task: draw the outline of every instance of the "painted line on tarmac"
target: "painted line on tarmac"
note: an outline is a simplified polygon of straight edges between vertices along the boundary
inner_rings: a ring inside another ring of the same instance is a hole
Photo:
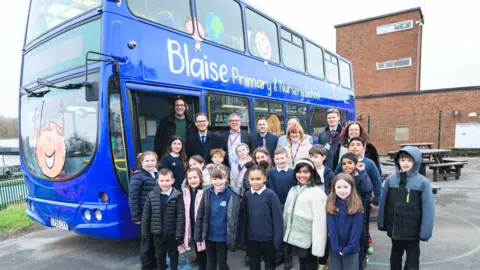
[[[480,251],[480,245],[479,243],[476,247],[469,251],[449,258],[439,260],[424,262],[420,262],[420,265],[431,265],[438,264],[460,260],[472,255],[475,253]],[[480,227],[473,223],[469,220],[464,218],[447,212],[442,212],[445,214],[455,218],[461,220],[470,225],[478,232],[480,233]],[[370,262],[367,264],[371,265],[380,266],[384,266],[389,267],[391,263],[375,262]]]

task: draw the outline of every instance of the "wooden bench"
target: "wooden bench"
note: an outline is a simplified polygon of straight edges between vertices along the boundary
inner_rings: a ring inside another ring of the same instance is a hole
[[[461,175],[461,169],[466,164],[463,162],[447,162],[445,163],[434,164],[428,165],[429,168],[433,170],[433,182],[437,181],[437,178],[442,177],[447,181],[447,177],[452,177],[453,175],[457,181]]]
[[[388,176],[389,176],[395,172],[395,168],[394,163],[389,160],[385,160],[387,161],[382,161],[380,162],[382,170],[382,181],[385,181]],[[441,188],[437,186],[432,184],[432,190],[433,194],[437,194],[440,189],[441,191]]]

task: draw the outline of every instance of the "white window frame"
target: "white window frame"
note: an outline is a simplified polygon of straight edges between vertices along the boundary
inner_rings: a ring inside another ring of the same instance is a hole
[[[413,20],[408,20],[406,21],[405,21],[389,24],[377,26],[377,30],[376,31],[377,35],[381,35],[396,32],[403,31],[411,29],[413,29]],[[395,30],[395,26],[404,24],[406,23],[410,23],[410,27],[401,29]]]
[[[408,67],[412,66],[412,57],[408,57],[410,58],[403,58],[395,60],[388,61],[382,62],[376,62],[376,69],[379,70],[392,69],[397,68],[401,68]],[[407,60],[409,61],[408,65],[396,65],[395,63],[398,61],[405,61],[403,60]],[[393,64],[389,67],[387,67],[387,64],[391,64],[389,63]]]

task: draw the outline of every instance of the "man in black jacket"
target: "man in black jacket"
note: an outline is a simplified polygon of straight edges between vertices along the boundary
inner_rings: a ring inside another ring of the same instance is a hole
[[[323,132],[319,134],[318,139],[318,144],[324,145],[327,152],[326,166],[330,168],[336,168],[337,164],[334,165],[333,162],[334,156],[337,150],[340,146],[340,141],[344,132],[343,128],[340,123],[340,113],[338,109],[332,108],[327,111],[327,119],[328,125]]]
[[[185,113],[186,107],[184,100],[179,98],[174,101],[173,106],[173,112],[168,116],[162,119],[159,124],[157,128],[154,143],[154,151],[157,153],[158,157],[163,157],[165,153],[169,142],[172,136],[176,135],[180,137],[185,145],[188,136],[195,133],[196,129],[191,118]]]
[[[266,148],[269,152],[272,163],[273,165],[274,152],[277,146],[278,138],[274,133],[270,132],[268,132],[268,124],[267,119],[263,117],[260,117],[256,120],[256,124],[258,133],[253,137],[254,139],[254,144],[255,148],[262,147]]]
[[[222,138],[218,135],[208,131],[208,127],[209,123],[207,115],[204,113],[198,113],[195,118],[195,124],[197,128],[198,132],[193,134],[188,137],[186,145],[186,149],[187,157],[189,158],[194,155],[199,155],[203,157],[207,164],[211,163],[210,151],[215,148],[224,149]]]
[[[244,143],[248,145],[251,151],[253,151],[254,147],[253,141],[249,132],[247,131],[240,131],[241,123],[240,116],[236,113],[231,113],[228,118],[228,123],[230,127],[230,131],[223,134],[222,135],[223,140],[224,144],[224,149],[227,154],[226,159],[227,163],[230,167],[234,160],[238,159],[236,152],[236,146],[241,143]]]
[[[167,169],[161,169],[158,174],[158,186],[148,194],[143,211],[141,226],[142,238],[147,238],[148,235],[153,235],[153,239],[155,248],[155,255],[157,259],[157,265],[158,269],[165,269],[167,252],[170,259],[170,269],[174,270],[178,270],[178,262],[179,256],[178,247],[183,243],[185,226],[185,214],[183,198],[182,194],[172,186],[174,181],[172,172]],[[141,249],[145,248],[142,240],[142,245]]]

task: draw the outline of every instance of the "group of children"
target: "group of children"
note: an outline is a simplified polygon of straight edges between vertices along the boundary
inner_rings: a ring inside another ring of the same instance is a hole
[[[350,138],[349,152],[343,155],[335,171],[323,165],[328,153],[323,145],[314,145],[309,152],[310,159],[301,159],[290,166],[288,151],[282,148],[276,150],[272,159],[267,149],[259,147],[250,156],[250,148],[245,144],[240,144],[235,148],[239,158],[228,167],[224,163],[225,152],[221,149],[211,150],[212,164],[207,164],[201,156],[195,155],[186,160],[181,139],[173,136],[167,152],[161,161],[162,169],[157,172],[156,165],[158,159],[155,153],[148,151],[139,155],[140,166],[131,178],[129,200],[133,221],[140,225],[142,238],[141,249],[142,269],[166,269],[166,254],[170,259],[170,269],[178,269],[178,254],[187,251],[193,246],[196,254],[195,264],[201,269],[228,269],[227,252],[245,248],[249,261],[250,269],[261,269],[261,262],[265,261],[265,269],[274,269],[282,263],[285,269],[292,269],[292,256],[298,256],[301,270],[317,269],[318,265],[323,269],[363,269],[365,265],[369,223],[367,211],[379,209],[378,227],[392,237],[391,269],[401,269],[403,252],[407,251],[407,269],[418,269],[419,240],[427,241],[432,235],[434,211],[433,197],[429,181],[418,173],[421,161],[421,155],[417,148],[403,148],[395,159],[398,171],[388,178],[382,186],[378,171],[373,162],[363,157],[365,143],[361,137]]]

